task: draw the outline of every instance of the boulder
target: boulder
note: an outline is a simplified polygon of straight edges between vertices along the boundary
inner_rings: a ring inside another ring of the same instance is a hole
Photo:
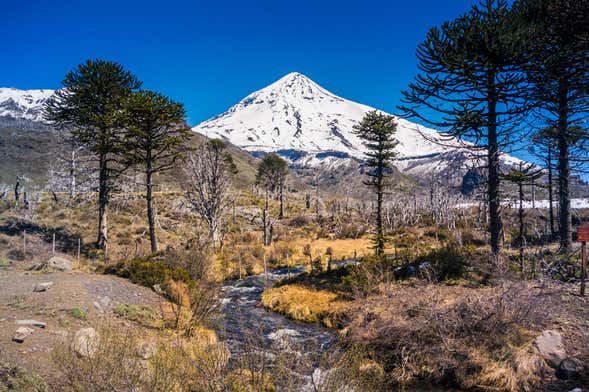
[[[82,328],[75,333],[72,344],[72,348],[77,355],[81,357],[86,357],[90,358],[94,356],[98,348],[98,335],[94,328],[89,327],[87,328]]]
[[[544,330],[541,335],[537,336],[534,342],[535,347],[540,356],[546,360],[553,368],[558,368],[562,361],[567,358],[567,355],[562,341],[562,337],[559,332],[552,330]]]
[[[33,292],[43,292],[48,290],[53,284],[52,280],[47,282],[42,282],[36,283],[33,289]]]
[[[56,256],[55,256],[48,260],[46,264],[46,268],[59,270],[60,271],[70,271],[73,269],[71,261],[62,257]]]
[[[34,330],[30,328],[26,327],[19,327],[16,331],[14,336],[12,340],[18,343],[23,343],[25,339],[29,336],[34,333]]]

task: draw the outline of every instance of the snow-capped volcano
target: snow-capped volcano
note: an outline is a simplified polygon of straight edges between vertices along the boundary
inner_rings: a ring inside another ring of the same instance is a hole
[[[270,85],[247,96],[224,113],[197,126],[193,130],[209,137],[222,138],[253,153],[266,152],[277,152],[295,164],[306,166],[331,165],[353,158],[363,159],[365,148],[360,139],[354,133],[354,125],[358,123],[365,113],[375,109],[371,107],[342,98],[328,91],[304,75],[295,72],[288,74]],[[408,174],[422,174],[445,171],[448,167],[466,169],[469,163],[473,163],[464,147],[468,143],[402,119],[397,119],[397,132],[395,136],[399,140],[397,167]]]
[[[0,117],[16,119],[20,120],[23,119],[38,122],[43,120],[42,115],[43,105],[53,94],[54,90],[21,90],[13,88],[0,88]]]

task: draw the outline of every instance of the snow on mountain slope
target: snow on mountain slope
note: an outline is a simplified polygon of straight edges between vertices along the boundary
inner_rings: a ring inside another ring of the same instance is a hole
[[[0,117],[7,117],[17,119],[23,119],[39,122],[43,121],[42,112],[43,105],[54,92],[53,90],[20,90],[13,88],[0,88]]]
[[[295,164],[303,166],[332,166],[348,162],[350,158],[363,159],[365,149],[361,141],[353,132],[353,126],[358,123],[366,112],[376,109],[336,96],[303,75],[297,72],[288,74],[270,85],[247,96],[223,114],[199,124],[193,130],[209,137],[222,138],[253,153],[277,152]],[[460,147],[468,143],[402,119],[398,119],[396,137],[399,141],[397,167],[408,174],[423,174],[443,171],[458,166],[462,169],[473,163],[466,150]]]

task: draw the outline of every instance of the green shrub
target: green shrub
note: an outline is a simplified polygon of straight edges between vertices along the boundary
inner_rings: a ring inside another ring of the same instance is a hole
[[[156,285],[165,286],[171,280],[179,282],[184,282],[190,286],[194,286],[195,282],[190,276],[188,272],[182,268],[172,266],[160,261],[146,260],[132,260],[126,262],[122,261],[112,266],[105,267],[104,273],[115,275],[128,279],[134,283],[149,287]]]
[[[27,256],[30,256],[29,252],[25,253],[22,249],[10,249],[12,250],[8,251],[7,256],[8,258],[17,261],[21,261],[25,260]]]
[[[421,266],[428,262],[433,270],[434,270],[437,280],[442,281],[450,279],[454,279],[462,277],[466,271],[467,257],[465,251],[453,243],[449,243],[441,248],[430,251],[428,254],[418,257],[415,262],[416,266]]]
[[[70,311],[70,315],[75,318],[82,320],[87,320],[87,311],[83,309],[76,307],[77,308],[72,308]]]
[[[122,304],[124,305],[119,305],[113,309],[114,314],[120,317],[133,321],[139,322],[141,323],[155,320],[157,316],[156,311],[152,308],[148,306],[144,305],[134,305]]]

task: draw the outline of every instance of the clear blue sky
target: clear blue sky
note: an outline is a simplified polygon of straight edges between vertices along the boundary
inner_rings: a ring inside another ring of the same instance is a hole
[[[101,58],[120,62],[144,81],[144,88],[157,90],[186,105],[189,121],[193,125],[222,112],[249,93],[265,86],[289,72],[296,71],[305,74],[336,94],[391,112],[399,102],[399,91],[407,85],[416,72],[415,47],[423,40],[428,29],[467,10],[474,1],[452,0],[358,1],[347,3],[343,1],[211,1],[145,0],[139,1],[34,0],[3,2],[0,27],[1,39],[0,86],[25,89],[58,87],[65,73],[87,58]]]

